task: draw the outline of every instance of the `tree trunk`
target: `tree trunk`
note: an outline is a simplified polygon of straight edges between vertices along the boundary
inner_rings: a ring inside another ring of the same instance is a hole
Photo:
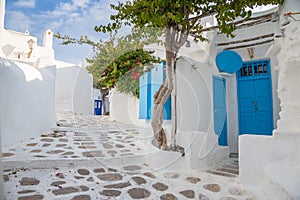
[[[163,119],[164,105],[168,98],[172,92],[173,88],[173,79],[172,75],[173,67],[172,65],[174,60],[176,57],[177,53],[187,40],[188,36],[185,32],[181,32],[176,29],[170,28],[165,29],[165,44],[166,54],[166,78],[154,96],[154,104],[153,115],[151,123],[153,131],[155,144],[158,148],[166,150],[168,149],[167,142],[167,138],[164,130],[162,127]],[[176,129],[172,128],[172,150],[178,151],[182,153],[182,156],[184,156],[184,148],[180,147],[181,146],[176,145]],[[173,120],[173,126],[176,125]],[[172,117],[174,118],[174,114]],[[173,103],[174,108],[174,102]],[[174,112],[174,110],[171,111]]]
[[[172,122],[171,139],[171,149],[172,151],[176,151],[176,142],[177,124],[177,111],[176,107],[177,95],[177,91],[176,68],[176,60],[174,60],[173,75],[173,80],[174,90],[172,94],[171,95],[171,101],[172,119],[171,117]],[[175,57],[174,59],[176,59]]]
[[[106,110],[105,99],[106,89],[104,89],[100,88],[102,102],[102,106],[103,110],[102,108],[103,112],[102,115],[105,115]]]
[[[153,131],[156,144],[158,148],[166,150],[168,148],[167,143],[167,138],[164,130],[162,127],[163,120],[164,106],[173,89],[172,72],[172,62],[174,58],[174,53],[170,51],[166,50],[166,78],[164,82],[161,85],[158,91],[155,93],[154,98],[154,104],[153,115],[151,123]]]

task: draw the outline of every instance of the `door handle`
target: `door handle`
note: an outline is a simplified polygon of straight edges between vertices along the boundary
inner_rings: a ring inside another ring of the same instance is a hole
[[[254,112],[257,112],[258,110],[258,108],[256,106],[254,109]]]
[[[253,101],[252,104],[253,102],[253,106],[257,106],[257,101]]]

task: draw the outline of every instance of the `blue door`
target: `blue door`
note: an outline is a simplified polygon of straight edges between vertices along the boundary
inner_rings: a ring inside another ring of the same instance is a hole
[[[228,145],[227,140],[227,121],[226,100],[226,83],[224,78],[214,76],[213,79],[213,96],[214,116],[214,129],[215,133],[219,136],[218,141],[219,145],[223,146],[227,146]]]
[[[239,115],[239,134],[247,134],[268,135],[272,135],[273,125],[272,93],[270,67],[268,59],[261,61],[257,61],[247,62],[243,63],[243,66],[237,75],[238,87],[238,93]]]
[[[94,115],[102,115],[102,100],[95,100],[94,105]]]

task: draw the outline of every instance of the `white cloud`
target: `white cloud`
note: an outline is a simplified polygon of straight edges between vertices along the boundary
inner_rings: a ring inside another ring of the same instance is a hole
[[[35,6],[35,0],[19,0],[15,2],[14,5],[19,7],[28,8],[34,8]]]
[[[59,32],[63,35],[68,35],[71,37],[75,37],[77,38],[82,35],[86,35],[94,41],[99,41],[100,37],[104,38],[103,34],[98,33],[94,31],[94,26],[102,24],[104,25],[108,23],[110,16],[113,12],[110,7],[110,3],[117,3],[117,0],[107,0],[95,1],[91,2],[87,0],[73,0],[73,4],[69,4],[72,8],[76,8],[78,9],[67,12],[69,13],[59,17],[64,19],[60,27],[50,27],[54,33]],[[58,59],[62,59],[69,62],[75,63],[82,62],[92,51],[91,47],[84,45],[80,46],[75,44],[73,45],[64,46],[57,44],[59,41],[55,38],[54,47],[57,60]],[[63,8],[60,6],[55,10],[62,12]],[[64,8],[66,12],[66,7],[64,7]],[[75,2],[77,3],[75,7]]]
[[[31,19],[22,12],[18,11],[9,11],[7,12],[6,13],[7,17],[7,21],[8,29],[14,30],[22,32],[24,32],[29,29],[30,32],[30,25],[32,24]]]
[[[90,2],[90,0],[73,0],[73,5],[80,8],[86,8]]]
[[[47,11],[41,14],[42,17],[53,18],[63,17],[67,17],[71,14],[75,12],[80,12],[84,9],[88,9],[88,5],[90,4],[90,0],[72,0],[72,2],[64,2],[60,3],[56,6],[54,10],[50,11]]]

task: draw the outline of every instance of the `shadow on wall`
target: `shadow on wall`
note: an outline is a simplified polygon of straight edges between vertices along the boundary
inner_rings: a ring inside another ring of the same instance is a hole
[[[54,98],[55,90],[55,74],[56,66],[50,66],[39,70],[26,64],[9,61],[5,59],[0,58],[0,111],[1,109],[0,117],[2,144],[4,146],[14,144],[26,139],[40,135],[51,130],[51,127],[55,126]]]

